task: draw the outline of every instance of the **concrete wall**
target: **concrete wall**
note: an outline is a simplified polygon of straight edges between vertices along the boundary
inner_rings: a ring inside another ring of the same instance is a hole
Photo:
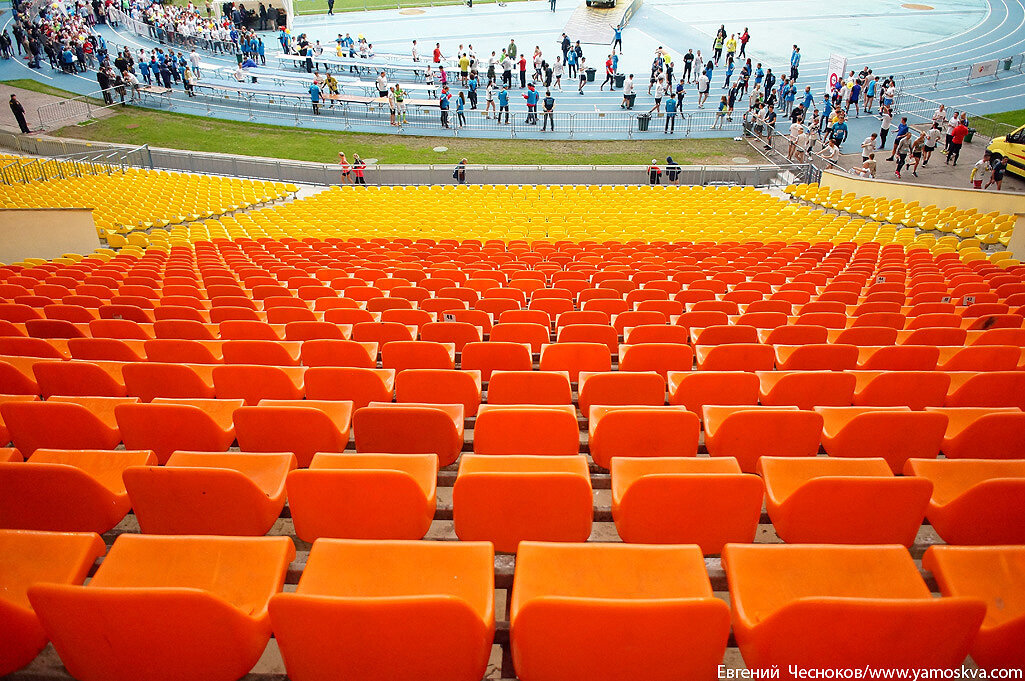
[[[942,208],[952,206],[962,209],[974,208],[982,212],[990,212],[996,210],[1006,214],[1025,213],[1025,196],[1013,193],[923,185],[916,185],[875,179],[859,178],[852,175],[830,171],[824,171],[820,185],[845,192],[854,192],[861,195],[899,199],[907,202],[919,201],[922,206],[935,205]]]
[[[0,209],[0,262],[9,264],[29,258],[53,259],[67,253],[89,254],[101,245],[97,235],[91,208],[57,208],[53,209]]]
[[[1016,259],[1025,261],[1025,215],[1019,214],[1017,217],[1014,229],[1008,245],[1008,249]]]

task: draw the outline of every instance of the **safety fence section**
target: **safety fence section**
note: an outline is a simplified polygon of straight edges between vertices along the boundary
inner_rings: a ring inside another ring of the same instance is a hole
[[[896,83],[898,92],[934,90],[946,89],[952,86],[997,80],[1025,72],[1025,52],[979,63],[971,64],[962,64],[927,70],[904,72],[896,76]]]
[[[895,100],[894,114],[895,119],[906,116],[911,124],[931,123],[934,115],[940,106],[939,102],[907,93],[901,93]],[[1006,135],[1015,130],[1015,126],[997,121],[982,115],[977,115],[966,109],[959,110],[969,114],[969,127],[976,135],[989,139]],[[954,114],[952,109],[947,115]]]
[[[0,133],[0,146],[23,154],[55,158],[83,163],[116,165],[249,178],[300,184],[333,185],[342,183],[338,165],[211,153],[122,145]],[[648,166],[554,165],[506,165],[472,164],[467,166],[466,180],[471,184],[535,185],[606,184],[647,184],[649,180]],[[815,170],[810,163],[757,165],[681,165],[675,173],[663,164],[660,182],[687,185],[745,185],[765,187],[788,183],[813,181]],[[381,185],[426,185],[455,183],[452,164],[415,165],[371,165],[366,169],[367,183]]]

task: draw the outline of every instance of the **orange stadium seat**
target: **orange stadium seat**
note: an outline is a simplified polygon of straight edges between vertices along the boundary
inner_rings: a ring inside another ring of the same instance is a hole
[[[1025,651],[1020,643],[1025,632],[1025,606],[1022,596],[1025,583],[1025,547],[959,547],[934,545],[927,549],[923,558],[923,567],[934,575],[943,597],[983,599],[987,604],[986,616],[970,650],[971,660],[982,669],[991,672],[1010,669],[1019,670],[1025,668]]]
[[[236,434],[232,422],[233,413],[243,405],[242,400],[225,400],[157,398],[150,404],[122,404],[114,408],[116,420],[126,447],[130,449],[148,449],[153,451],[162,466],[176,450],[185,450],[215,452],[226,452],[235,440]]]
[[[932,404],[927,406],[968,407],[1017,407],[1025,410],[1025,371],[987,371],[978,373],[964,372],[950,372],[950,386],[945,400],[942,405]]]
[[[1025,460],[944,460],[910,459],[905,463],[904,474],[923,477],[933,483],[933,494],[925,515],[938,535],[949,544],[980,545],[985,544],[1025,544]]]
[[[694,457],[697,453],[700,425],[697,415],[683,407],[671,406],[591,406],[589,414],[589,452],[595,464],[608,470],[613,457]]]
[[[29,600],[69,674],[83,681],[137,681],[143,679],[172,678],[187,681],[230,681],[246,675],[263,653],[272,632],[266,606],[272,594],[280,590],[296,550],[288,537],[258,537],[168,536],[123,534],[118,537],[87,587],[37,583],[28,589]]]
[[[303,341],[300,353],[300,361],[302,365],[310,367],[346,367],[375,368],[377,363],[378,347],[377,342],[359,342],[351,340],[322,339]]]
[[[97,558],[104,555],[107,547],[96,533],[70,533],[0,530],[0,638],[5,642],[0,651],[0,676],[5,676],[29,664],[46,645],[48,639],[29,601],[27,594],[28,588],[36,583],[65,584],[82,584]]]
[[[572,391],[568,371],[509,371],[497,370],[492,372],[488,385],[487,398],[488,404],[506,405],[527,404],[549,405],[560,404],[572,404]]]
[[[927,667],[931,669],[960,669],[985,614],[985,602],[975,599],[933,598],[906,549],[899,546],[852,546],[727,544],[722,557],[729,585],[734,635],[748,669],[779,669],[780,678],[798,678],[789,667],[842,669]]]
[[[493,372],[497,370],[518,371],[530,371],[533,365],[530,345],[525,343],[511,342],[497,342],[493,340],[489,342],[477,342],[467,343],[462,349],[460,367],[464,370],[477,370],[481,371],[482,382],[489,382]]]
[[[543,371],[568,371],[571,382],[577,382],[580,371],[596,372],[611,371],[611,354],[607,345],[593,342],[561,342],[542,346],[539,368]]]
[[[724,601],[715,598],[699,550],[692,546],[638,546],[610,544],[562,544],[525,541],[520,545],[509,613],[513,661],[519,678],[534,681],[583,681],[589,679],[641,678],[656,681],[685,678],[711,678],[722,661],[729,632],[729,613]],[[595,647],[593,641],[602,637],[605,644]]]
[[[400,403],[437,403],[462,404],[467,417],[475,416],[481,401],[481,372],[477,370],[419,369],[407,369],[397,374],[395,387],[396,393],[396,401]]]
[[[578,402],[581,413],[587,418],[590,412],[591,405],[635,405],[662,406],[666,400],[666,387],[664,378],[655,372],[593,372],[581,371],[578,377]]]
[[[289,472],[287,484],[289,504],[297,536],[304,541],[312,542],[321,537],[360,539],[420,539],[425,536],[435,515],[438,457],[433,454],[349,454],[320,452],[314,455],[307,470]]]
[[[702,371],[743,371],[752,372],[773,370],[775,363],[775,354],[772,346],[755,343],[731,343],[731,344],[707,346],[699,345],[695,347],[695,355],[698,369]]]
[[[1025,415],[1018,407],[927,407],[926,411],[947,415],[948,421],[941,448],[947,459],[1025,459]]]
[[[301,400],[305,396],[303,379],[305,368],[296,366],[228,365],[220,365],[213,368],[211,373],[217,399],[243,399],[247,405],[255,405],[264,399],[287,400]]]
[[[122,437],[115,418],[116,406],[137,403],[136,398],[88,397],[56,397],[46,401],[10,401],[0,404],[0,413],[13,444],[24,456],[29,457],[38,449],[88,449],[111,450],[121,443]]]
[[[852,373],[857,379],[853,402],[854,406],[906,406],[914,410],[921,410],[929,406],[943,406],[951,380],[950,375],[942,372],[882,371],[857,371]]]
[[[856,368],[858,357],[858,347],[854,345],[836,343],[824,344],[807,344],[794,346],[784,345],[775,345],[776,367],[780,371],[792,370],[808,371],[817,370],[837,371]]]
[[[152,451],[117,451],[37,449],[25,463],[0,463],[0,483],[5,491],[0,497],[0,527],[8,529],[42,530],[62,532],[107,532],[123,520],[131,505],[121,474],[127,467],[157,463]]]
[[[894,476],[889,463],[880,458],[786,457],[761,457],[758,462],[758,471],[765,483],[766,507],[777,535],[786,543],[851,544],[902,544],[909,547],[914,543],[933,487],[928,481]]]
[[[683,406],[703,419],[703,406],[708,405],[757,405],[759,400],[759,378],[755,373],[739,371],[718,372],[700,371],[674,372],[667,372],[667,384],[669,404]]]
[[[756,372],[760,386],[759,390],[760,404],[767,406],[796,406],[800,409],[809,410],[818,406],[848,406],[852,403],[856,380],[854,376],[848,373],[832,371],[772,371],[768,372]]]
[[[355,410],[366,406],[371,402],[392,402],[396,375],[394,369],[381,369],[354,367],[321,366],[308,369],[304,376],[306,398],[312,400],[351,401]]]
[[[617,458],[611,461],[612,497],[612,511],[618,534],[625,542],[653,544],[697,544],[705,554],[719,554],[725,544],[732,542],[749,543],[754,541],[763,502],[764,490],[761,479],[755,475],[742,473],[736,460],[727,458],[656,458]]]
[[[455,534],[463,541],[490,541],[498,552],[515,553],[521,540],[585,542],[591,533],[593,513],[592,508],[592,491],[586,458],[582,456],[487,456],[468,454],[460,458],[459,471],[452,491]]]
[[[570,456],[579,453],[580,433],[576,416],[576,411],[572,405],[495,405],[487,404],[480,407],[474,426],[473,437],[473,450],[475,454],[490,455],[539,455]]]
[[[793,407],[723,406],[705,405],[703,409],[703,419],[705,430],[705,445],[711,457],[734,457],[744,472],[755,473],[758,459],[763,456],[814,457],[818,452],[823,423],[823,416],[813,411],[801,411]]]
[[[832,457],[855,458],[881,458],[887,461],[893,473],[900,473],[906,460],[910,458],[936,458],[939,454],[947,424],[942,415],[925,411],[914,412],[906,407],[826,407],[814,408],[824,419],[822,438],[823,449]]]
[[[478,681],[486,672],[495,632],[494,551],[487,542],[366,541],[322,539],[315,542],[295,592],[274,595],[270,602],[271,621],[289,678],[298,681],[328,681],[345,678],[378,681]]]
[[[232,418],[240,450],[246,452],[289,452],[295,455],[299,467],[307,467],[315,454],[319,452],[344,452],[347,447],[354,403],[346,401],[308,400],[265,400],[260,401],[256,406],[242,406],[234,411]]]
[[[269,532],[281,513],[285,502],[285,481],[287,473],[296,467],[295,457],[285,453],[232,453],[175,451],[162,466],[133,466],[124,470],[123,477],[141,531],[146,534],[262,536]]]
[[[398,372],[408,369],[455,369],[455,344],[426,341],[391,341],[384,343],[381,349],[382,367],[394,369]]]
[[[440,466],[447,466],[455,462],[463,448],[464,434],[464,415],[462,405],[444,404],[417,404],[413,405],[371,402],[368,406],[355,410],[352,421],[356,450],[360,453],[398,453],[407,454],[432,453],[438,456]]]

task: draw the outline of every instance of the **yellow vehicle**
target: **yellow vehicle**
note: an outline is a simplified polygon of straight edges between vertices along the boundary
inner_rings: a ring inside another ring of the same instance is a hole
[[[1006,136],[994,138],[987,148],[993,157],[1004,157],[1008,160],[1007,171],[1025,177],[1025,126],[1021,126]]]

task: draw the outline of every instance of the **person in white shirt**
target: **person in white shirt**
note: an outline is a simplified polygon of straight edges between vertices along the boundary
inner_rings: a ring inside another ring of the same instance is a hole
[[[200,78],[200,57],[194,48],[190,51],[189,60],[194,74],[197,80]]]
[[[495,89],[493,81],[489,81],[486,91],[486,103],[485,114],[487,119],[491,119],[490,112],[495,112],[497,117],[497,111],[494,99],[494,91]]]
[[[862,157],[863,163],[874,153],[876,141],[878,136],[877,133],[873,133],[868,137],[866,137],[861,146],[862,152]]]
[[[564,71],[564,67],[561,56],[557,56],[553,69],[554,84],[553,87],[557,87],[560,91],[562,90],[561,83],[561,79]]]
[[[874,153],[871,153],[868,158],[864,159],[862,166],[852,168],[851,172],[861,177],[868,178],[874,178],[876,175],[877,165]]]
[[[698,101],[698,109],[704,109],[704,103],[707,99],[709,94],[709,80],[703,71],[697,78],[698,92],[699,96]]]
[[[797,149],[796,158],[798,162],[806,162],[807,154],[810,150],[810,146],[814,139],[814,137],[807,126],[802,126],[801,132],[798,134],[796,143]]]
[[[623,100],[621,104],[621,108],[629,109],[633,107],[634,93],[635,84],[634,83],[634,75],[630,74],[624,83],[623,90]]]
[[[803,131],[804,127],[800,122],[794,121],[790,127],[788,138],[789,144],[787,156],[789,160],[793,160],[795,155],[799,149],[798,138]]]
[[[820,156],[824,159],[835,164],[840,154],[840,149],[831,137],[827,146],[820,152]]]
[[[941,126],[946,123],[947,116],[944,104],[940,104],[938,110],[933,114],[932,119],[933,123],[937,123]]]
[[[416,40],[413,40],[412,45],[411,54],[413,62],[420,62],[420,55]]]
[[[880,137],[880,149],[885,150],[886,141],[892,122],[892,114],[888,106],[880,106],[880,118],[881,122],[879,135]]]
[[[655,89],[654,100],[654,106],[649,110],[648,114],[660,110],[662,100],[666,94],[666,85],[662,76],[659,76]]]

